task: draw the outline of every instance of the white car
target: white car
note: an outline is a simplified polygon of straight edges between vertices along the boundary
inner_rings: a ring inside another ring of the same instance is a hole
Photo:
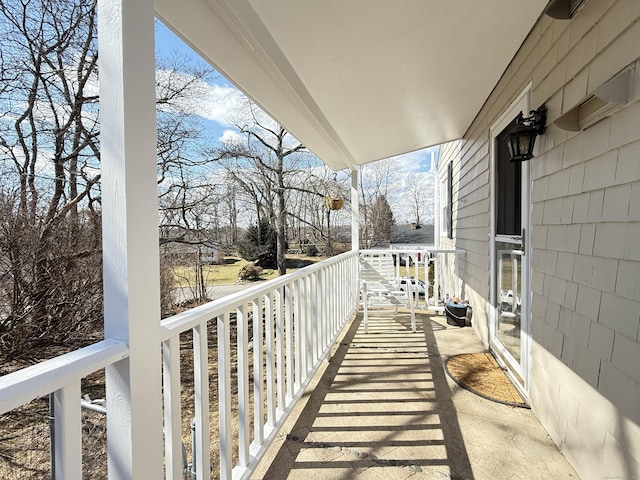
[[[520,298],[516,295],[514,296],[514,292],[511,290],[505,291],[501,289],[500,296],[500,307],[503,312],[510,312],[519,313],[521,306]],[[514,298],[515,296],[515,311],[514,308]]]
[[[426,291],[426,285],[424,281],[420,280],[416,280],[415,278],[408,279],[412,282],[412,291],[414,294],[417,289],[419,296],[424,296]],[[399,281],[400,285],[399,286],[402,291],[405,291],[407,284],[408,278],[400,278]]]

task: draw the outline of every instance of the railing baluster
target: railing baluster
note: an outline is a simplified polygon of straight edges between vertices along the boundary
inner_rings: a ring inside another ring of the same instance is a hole
[[[440,276],[441,264],[439,260],[439,253],[436,253],[434,257],[434,299],[435,307],[437,308],[439,307],[440,291]],[[442,292],[443,297],[445,294],[445,292]]]
[[[365,334],[368,334],[368,306],[367,297],[368,299],[367,284],[363,280],[362,284],[362,288],[363,308],[363,319],[365,330]]]
[[[336,309],[334,323],[334,333],[336,333],[340,319],[343,303],[345,297],[349,291],[349,286],[345,283],[347,287],[339,290],[335,303],[336,305]],[[345,267],[345,262],[341,261],[336,267],[334,271],[334,279],[331,283],[331,285],[339,285],[343,277],[342,273]]]
[[[313,272],[307,279],[305,287],[306,291],[307,307],[307,314],[305,319],[305,323],[307,328],[307,368],[304,377],[306,380],[316,360],[315,352],[316,350],[316,343],[318,340],[316,333],[316,321],[315,308],[316,310],[315,293],[313,287],[313,281],[315,277],[315,272]]]
[[[267,426],[272,428],[275,424],[275,411],[277,402],[275,384],[275,352],[274,317],[274,301],[272,293],[265,295],[265,339],[266,347],[265,351],[266,359],[266,386],[267,408]]]
[[[253,299],[253,386],[254,396],[253,400],[254,418],[254,438],[253,443],[258,447],[262,445],[264,438],[264,416],[263,414],[264,410],[263,383],[264,379],[263,370],[263,337],[263,313],[262,309],[263,303],[261,297]]]
[[[321,296],[322,292],[322,271],[318,271],[313,277],[313,284],[312,288],[313,296],[313,322],[315,327],[314,336],[314,360],[313,365],[317,362],[321,355],[324,338],[323,326],[324,324],[324,308],[323,310],[324,300]]]
[[[331,340],[334,335],[336,331],[336,320],[337,318],[339,301],[341,293],[339,288],[335,295],[331,295],[331,323],[329,339]],[[338,275],[340,264],[335,264],[331,270],[328,278],[326,287],[327,289],[327,294],[331,290],[333,285],[340,285],[337,280],[339,280]]]
[[[230,326],[228,313],[225,313],[217,318],[218,354],[218,390],[219,412],[219,435],[220,457],[220,476],[221,480],[232,480],[232,431],[231,422],[232,414],[231,407],[232,403],[231,398],[231,367]]]
[[[308,278],[304,278],[300,279],[298,297],[300,305],[300,351],[301,375],[298,382],[302,385],[306,377],[308,365],[308,361],[307,328],[308,309],[309,307],[307,299],[307,282]]]
[[[320,345],[320,352],[323,351],[330,341],[331,326],[331,320],[332,316],[331,307],[332,302],[330,297],[327,293],[327,284],[330,274],[330,270],[323,270],[320,275],[320,279],[319,298],[322,304],[322,323],[323,327],[322,342]]]
[[[198,325],[193,328],[194,365],[195,419],[196,432],[194,450],[194,460],[196,473],[198,479],[206,479],[210,478],[210,446],[209,423],[209,389],[207,324],[205,322]]]
[[[81,446],[82,440],[80,396],[80,380],[76,380],[54,392],[53,398],[54,404],[55,455],[54,459],[55,467],[55,478],[75,480],[82,480],[82,462],[78,460],[82,458],[82,450]]]
[[[331,341],[333,320],[333,310],[334,298],[329,294],[328,290],[330,287],[330,280],[332,277],[332,270],[331,268],[324,271],[323,276],[323,286],[321,296],[323,299],[324,307],[324,318],[325,330],[324,345],[328,345]]]
[[[312,272],[305,280],[305,302],[306,306],[304,319],[305,331],[305,346],[307,354],[307,359],[304,374],[305,382],[308,377],[310,372],[313,367],[315,361],[314,350],[314,330],[315,324],[313,316],[313,309],[314,307],[312,299],[313,298],[312,291],[312,281],[315,272]]]
[[[294,283],[290,283],[284,286],[285,314],[285,336],[284,340],[285,344],[286,366],[286,378],[287,382],[286,387],[287,396],[285,405],[288,405],[293,398],[295,387],[295,383],[294,364],[298,362],[294,362],[294,335],[292,309],[292,302]]]
[[[242,467],[247,467],[250,461],[249,454],[249,446],[250,442],[249,433],[249,383],[248,379],[249,375],[248,360],[248,321],[246,313],[246,306],[242,305],[237,308],[237,326],[238,330],[237,339],[238,365],[238,422],[239,434],[238,441],[239,459],[238,464]]]
[[[263,427],[264,423],[263,406],[264,402],[263,395],[263,383],[264,379],[263,370],[263,326],[262,297],[253,299],[253,386],[254,396],[253,400],[254,418],[254,442],[258,447],[262,445],[264,437],[264,431]]]
[[[321,315],[323,328],[322,342],[320,346],[320,352],[324,351],[324,346],[329,344],[331,335],[331,328],[332,308],[331,310],[332,301],[331,297],[328,293],[327,288],[327,283],[331,270],[328,269],[320,272],[320,281],[319,298],[322,304],[322,311]]]
[[[350,276],[350,262],[342,261],[340,265],[339,277],[338,282],[345,282],[343,283],[337,283],[340,284],[348,285],[347,279],[351,277],[352,283],[357,283],[353,281],[354,279],[359,282],[358,276]],[[346,304],[347,299],[351,297],[354,287],[353,286],[349,286],[340,292],[340,296],[338,317],[341,319],[343,312],[347,312],[345,302]],[[359,290],[359,284],[355,288]]]
[[[325,294],[328,304],[328,331],[327,342],[331,342],[334,332],[334,322],[336,315],[335,309],[337,304],[337,299],[339,295],[328,295],[333,285],[340,285],[335,282],[336,276],[337,266],[332,266],[327,272],[325,282]]]
[[[339,306],[341,295],[339,288],[335,296],[333,296],[331,303],[331,330],[330,339],[334,336],[335,332],[336,322],[338,314]],[[327,286],[327,291],[331,291],[333,285],[340,285],[339,280],[340,263],[334,265],[329,276]]]
[[[302,316],[303,290],[301,284],[304,280],[295,280],[294,285],[293,299],[295,312],[294,315],[294,343],[295,373],[295,392],[299,389],[302,383],[302,373],[304,368],[306,353],[303,349],[304,341]]]
[[[164,416],[166,471],[167,480],[182,480],[183,462],[181,428],[180,348],[179,335],[175,335],[162,343],[163,361],[163,382]]]
[[[302,295],[301,300],[301,309],[302,345],[304,356],[301,384],[305,382],[310,366],[310,350],[309,338],[311,334],[310,332],[309,317],[310,307],[309,290],[310,292],[309,283],[309,277],[305,277],[301,282],[301,291]]]
[[[349,286],[341,292],[338,317],[342,319],[343,313],[348,312],[346,302],[352,298],[352,291],[359,291],[359,279],[357,275],[351,275],[351,262],[343,261],[340,266],[339,279],[340,282],[344,282],[344,284]],[[347,284],[347,279],[351,279],[351,283],[357,284],[355,286]]]
[[[275,290],[275,304],[276,318],[275,320],[276,330],[275,334],[276,338],[276,369],[277,407],[278,413],[282,413],[286,407],[285,388],[286,388],[285,365],[285,356],[284,352],[285,346],[284,304],[283,292],[286,287],[284,286]]]

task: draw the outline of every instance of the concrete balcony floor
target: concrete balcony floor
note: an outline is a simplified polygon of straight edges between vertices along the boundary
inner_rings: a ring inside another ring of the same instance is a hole
[[[417,313],[418,332],[411,333],[409,313],[375,314],[370,317],[369,333],[365,335],[361,312],[352,320],[334,346],[332,358],[320,370],[252,478],[268,480],[395,479],[468,479],[485,480],[508,479],[578,479],[577,475],[549,438],[530,410],[507,406],[484,399],[459,387],[444,371],[443,358],[459,353],[483,351],[483,345],[470,328],[447,327],[445,317],[424,313]]]

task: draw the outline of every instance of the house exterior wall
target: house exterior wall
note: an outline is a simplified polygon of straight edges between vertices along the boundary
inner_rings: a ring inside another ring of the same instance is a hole
[[[460,289],[461,297],[469,301],[474,313],[474,328],[484,343],[489,345],[488,300],[490,295],[488,238],[490,221],[490,189],[488,140],[479,138],[475,142],[464,140],[449,143],[441,146],[439,168],[442,172],[441,178],[446,175],[447,164],[453,162],[452,196],[453,212],[453,240],[442,234],[439,240],[439,249],[465,249],[465,255],[457,258],[461,284]],[[444,287],[446,291],[456,290],[452,284]],[[450,278],[453,278],[454,269],[452,264]]]
[[[558,20],[542,15],[463,139],[441,148],[439,171],[453,161],[453,240],[440,236],[440,248],[461,248],[467,251],[459,267],[465,295],[474,306],[474,327],[486,345],[489,341],[489,319],[490,147],[489,129],[515,98],[531,84],[531,107],[548,106],[547,131],[537,139],[536,156],[528,163],[531,176],[531,359],[529,396],[534,413],[583,479],[640,479],[640,63],[636,64],[632,98],[617,112],[580,132],[565,132],[551,123],[585,99],[593,90],[640,56],[640,0],[589,0],[571,20]]]

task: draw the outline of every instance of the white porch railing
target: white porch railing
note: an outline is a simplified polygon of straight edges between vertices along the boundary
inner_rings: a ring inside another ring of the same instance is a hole
[[[180,389],[179,334],[193,330],[195,404],[195,422],[194,469],[199,478],[209,478],[210,460],[210,443],[209,386],[207,328],[217,328],[217,336],[220,472],[220,479],[239,479],[248,478],[323,359],[327,356],[333,342],[357,306],[357,252],[349,252],[306,268],[296,273],[279,278],[172,317],[162,322],[164,370],[164,390],[167,479],[180,479],[182,466]],[[236,334],[237,363],[232,362],[232,333]],[[237,408],[233,407],[233,392],[237,392]],[[232,438],[232,430],[238,430],[238,440]],[[232,458],[238,458],[234,467]]]
[[[256,286],[161,321],[164,388],[166,478],[176,480],[184,478],[181,426],[181,376],[194,374],[195,430],[193,451],[195,479],[210,478],[210,390],[209,379],[210,351],[216,350],[209,345],[207,330],[216,329],[218,378],[217,395],[219,419],[220,479],[243,479],[249,476],[322,361],[328,354],[334,340],[357,307],[358,291],[358,252],[348,252],[299,271]],[[82,437],[80,415],[81,379],[128,357],[128,348],[124,343],[108,339],[0,378],[0,415],[53,392],[55,404],[55,478],[69,480],[82,478]],[[191,330],[193,338],[193,372],[180,372],[180,334]],[[232,361],[232,331],[238,360]],[[232,430],[238,431],[238,439],[232,438]],[[238,459],[235,468],[231,459]]]
[[[456,297],[462,294],[459,271],[460,265],[458,258],[465,255],[466,251],[462,249],[432,249],[430,251],[432,268],[434,269],[434,292],[440,292],[440,295],[433,295],[433,303],[427,302],[427,307],[437,311],[444,311],[444,306],[439,303],[440,299],[445,300],[447,296]]]
[[[36,399],[51,394],[55,405],[54,428],[55,438],[50,439],[56,446],[52,463],[55,467],[51,477],[58,479],[74,480],[82,478],[81,391],[81,379],[127,357],[129,352],[127,346],[121,341],[107,339],[100,342],[9,374],[0,378],[0,416]]]
[[[164,320],[160,324],[162,345],[166,478],[174,480],[185,478],[182,444],[183,413],[181,406],[181,387],[184,379],[193,375],[195,428],[192,469],[198,479],[210,477],[212,441],[210,427],[212,422],[218,422],[219,452],[219,479],[241,479],[248,478],[322,361],[329,353],[332,344],[358,305],[359,287],[358,253],[353,251],[323,261],[294,273],[255,286]],[[55,404],[55,478],[69,480],[82,479],[82,435],[80,417],[81,379],[127,358],[130,352],[123,342],[108,339],[0,378],[0,415],[52,393]],[[441,277],[450,274],[453,259],[460,251],[404,250],[394,252],[398,277],[422,279],[426,284],[425,307],[429,302],[429,269],[434,267],[435,292],[441,291]],[[192,334],[193,372],[180,372],[181,334]],[[218,403],[218,420],[211,413],[211,398]],[[208,332],[213,330],[218,342],[210,345]],[[217,377],[217,385],[210,385],[210,377]],[[217,361],[217,372],[209,369]]]
[[[410,281],[411,279],[424,284],[424,298],[421,302],[422,291],[419,284],[414,284],[412,291],[414,298],[414,304],[438,311],[444,310],[443,300],[449,295],[453,297],[460,295],[461,291],[459,283],[459,267],[460,263],[456,258],[465,255],[465,250],[459,249],[437,249],[433,248],[417,249],[402,248],[389,250],[376,249],[360,250],[360,253],[388,253],[392,254],[396,271],[395,276],[402,281]]]

